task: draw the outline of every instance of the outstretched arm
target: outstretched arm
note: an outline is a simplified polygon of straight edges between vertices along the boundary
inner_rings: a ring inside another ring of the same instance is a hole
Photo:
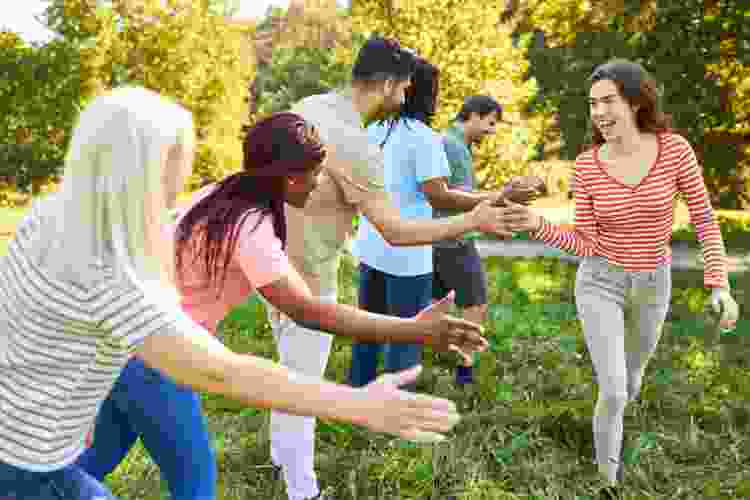
[[[347,305],[325,303],[313,297],[298,273],[292,269],[287,275],[259,289],[265,299],[295,322],[305,327],[349,337],[361,342],[386,343],[424,343],[431,346],[438,351],[457,351],[465,357],[471,358],[474,352],[486,350],[488,343],[481,335],[483,330],[481,326],[444,314],[450,305],[448,301],[424,319],[409,319],[371,313]]]
[[[531,237],[559,249],[582,257],[595,255],[597,232],[597,224],[594,213],[592,199],[580,178],[580,173],[576,169],[576,188],[574,229],[570,230],[563,229],[560,225],[554,224],[547,221],[528,207],[510,202],[507,203],[508,207],[506,218],[511,229],[515,231],[528,231]]]
[[[505,227],[502,209],[492,207],[490,201],[485,201],[476,206],[473,210],[459,215],[437,219],[402,219],[398,210],[392,205],[387,194],[383,193],[369,198],[359,205],[361,211],[390,245],[397,246],[416,246],[427,245],[441,240],[452,239],[474,230],[492,233],[502,237],[512,235]]]
[[[142,341],[137,352],[146,363],[162,371],[180,383],[204,391],[220,394],[250,406],[275,409],[293,414],[315,416],[362,425],[379,432],[386,432],[417,441],[434,441],[442,439],[440,433],[449,431],[459,420],[455,406],[451,401],[399,391],[396,386],[412,382],[418,374],[418,370],[392,375],[360,390],[295,373],[274,362],[254,356],[233,353],[207,332],[185,317],[166,332],[152,334]]]

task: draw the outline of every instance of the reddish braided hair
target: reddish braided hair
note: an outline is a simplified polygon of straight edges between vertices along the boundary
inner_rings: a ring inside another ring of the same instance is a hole
[[[326,151],[315,128],[300,116],[289,112],[272,114],[246,130],[243,146],[244,159],[242,171],[222,179],[212,191],[189,209],[178,224],[176,240],[176,264],[178,276],[183,265],[182,257],[186,246],[190,243],[195,251],[195,258],[203,258],[210,285],[220,281],[223,288],[227,268],[236,249],[239,232],[248,216],[254,213],[262,215],[253,229],[254,231],[266,216],[271,216],[275,233],[286,249],[285,186],[288,176],[314,170],[325,159]]]

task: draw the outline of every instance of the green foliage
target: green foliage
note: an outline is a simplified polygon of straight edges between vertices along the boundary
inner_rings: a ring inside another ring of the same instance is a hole
[[[258,109],[259,114],[264,114],[287,110],[296,102],[305,97],[341,87],[350,79],[351,66],[337,59],[333,51],[320,47],[290,46],[281,46],[274,49],[271,64],[259,68],[256,81],[259,92]]]
[[[240,166],[242,155],[240,137],[241,126],[249,120],[247,101],[249,85],[254,72],[254,58],[251,46],[252,26],[228,24],[224,17],[210,13],[212,8],[233,7],[199,0],[162,2],[157,0],[138,2],[117,1],[93,7],[87,0],[51,0],[47,15],[47,24],[77,48],[80,61],[80,90],[82,98],[87,99],[108,88],[125,84],[138,84],[174,98],[193,112],[197,131],[197,154],[193,176],[189,187],[194,188],[227,174]]]
[[[743,251],[750,248],[750,217],[746,216],[731,216],[718,213],[717,218],[724,241],[727,248],[733,251]],[[697,243],[697,237],[693,224],[687,224],[676,227],[673,231],[672,240],[693,243]]]
[[[43,46],[31,46],[23,42],[15,33],[0,31],[0,69],[5,76],[0,82],[0,179],[22,192],[32,191],[37,195],[46,180],[53,178],[60,173],[71,131],[81,103],[79,72],[80,67],[78,53],[66,40],[55,39]]]
[[[439,107],[435,122],[436,128],[447,127],[459,111],[465,97],[476,94],[491,94],[504,105],[504,116],[519,123],[514,127],[500,125],[497,136],[486,139],[475,153],[475,164],[480,182],[487,188],[500,184],[510,176],[527,171],[530,145],[535,144],[542,128],[540,118],[528,115],[522,123],[520,117],[536,90],[535,80],[525,80],[527,65],[525,49],[513,47],[510,27],[501,22],[502,7],[500,2],[440,0],[417,0],[406,2],[385,2],[374,0],[363,0],[352,3],[353,30],[367,35],[374,33],[396,37],[403,45],[414,49],[441,70]],[[527,139],[519,141],[513,133],[522,129]]]
[[[558,112],[563,142],[562,157],[573,160],[590,138],[590,128],[586,98],[588,89],[587,79],[594,67],[613,57],[624,57],[640,62],[651,71],[662,86],[661,100],[665,110],[673,115],[676,128],[687,136],[703,158],[704,173],[712,190],[714,205],[735,209],[747,199],[748,189],[747,182],[736,182],[735,178],[747,178],[746,163],[737,164],[742,156],[735,141],[712,141],[703,149],[704,138],[717,133],[750,131],[750,96],[746,83],[748,72],[744,47],[747,37],[749,8],[738,2],[717,2],[715,11],[705,10],[703,0],[689,0],[685,2],[659,3],[658,8],[649,12],[648,30],[628,31],[627,6],[620,5],[609,18],[607,29],[601,24],[594,31],[568,30],[548,32],[556,46],[529,46],[530,75],[536,79],[543,90],[546,105]],[[572,9],[558,11],[553,15],[542,16],[538,10],[530,17],[530,22],[543,29],[569,27],[597,17],[592,11],[589,16],[583,0],[566,0]],[[731,89],[729,105],[722,101],[726,88]],[[558,2],[547,2],[544,8],[551,9]]]

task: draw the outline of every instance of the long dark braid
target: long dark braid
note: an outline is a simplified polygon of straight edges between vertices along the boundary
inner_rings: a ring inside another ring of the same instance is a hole
[[[326,151],[314,127],[298,115],[291,113],[277,113],[262,120],[247,131],[243,145],[243,171],[229,176],[218,183],[212,191],[197,203],[183,216],[178,225],[176,237],[176,264],[178,276],[183,268],[183,254],[186,247],[190,246],[196,259],[202,257],[210,284],[220,283],[223,288],[227,270],[236,249],[238,237],[247,217],[254,213],[260,213],[260,218],[252,229],[253,232],[266,216],[271,216],[275,233],[286,249],[285,185],[289,175],[316,169],[325,157]]]

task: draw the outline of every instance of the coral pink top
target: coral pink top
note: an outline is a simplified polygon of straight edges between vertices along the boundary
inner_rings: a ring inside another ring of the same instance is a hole
[[[267,216],[258,224],[260,214],[250,213],[239,230],[236,249],[230,261],[223,287],[217,297],[218,286],[207,286],[207,272],[202,257],[195,260],[189,245],[184,250],[182,265],[182,274],[177,273],[177,285],[182,297],[181,303],[185,312],[211,332],[215,332],[218,324],[233,307],[246,301],[254,291],[276,281],[290,273],[291,265],[282,247],[280,239],[275,235],[271,215]],[[180,211],[177,221],[167,228],[174,239],[177,225],[187,211],[209,193],[214,186],[210,185],[194,194],[189,207]]]

